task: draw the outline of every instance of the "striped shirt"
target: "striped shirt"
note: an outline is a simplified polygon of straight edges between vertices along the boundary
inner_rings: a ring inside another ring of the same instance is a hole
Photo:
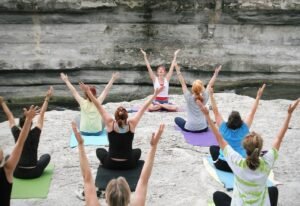
[[[275,161],[278,157],[278,151],[274,148],[268,151],[265,155],[260,158],[260,163],[259,167],[255,170],[249,169],[246,163],[246,159],[232,149],[231,145],[227,145],[224,150],[224,155],[227,162],[231,168],[234,174],[234,186],[231,204],[231,206],[245,206],[249,205],[254,206],[270,206],[269,194],[268,193],[267,182],[269,174],[273,166]]]

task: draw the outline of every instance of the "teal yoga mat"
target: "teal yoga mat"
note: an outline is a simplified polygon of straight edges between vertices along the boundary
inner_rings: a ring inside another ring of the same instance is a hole
[[[13,182],[13,186],[12,190],[11,199],[21,199],[42,198],[47,198],[47,197],[49,190],[54,169],[54,165],[50,164],[49,164],[40,178],[30,179],[29,180],[14,178]]]
[[[82,135],[82,136],[84,140],[84,145],[88,145],[103,146],[109,145],[108,139],[107,136],[107,131],[105,130],[100,134],[102,135],[96,136],[88,136]],[[78,144],[75,136],[73,132],[72,131],[70,142],[70,147],[73,148],[77,146],[78,146]]]

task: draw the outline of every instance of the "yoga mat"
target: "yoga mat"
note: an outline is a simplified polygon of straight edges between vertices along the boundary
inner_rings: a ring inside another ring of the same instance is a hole
[[[14,178],[13,182],[13,186],[12,190],[11,199],[21,199],[42,198],[47,198],[51,181],[52,175],[53,175],[54,165],[50,164],[49,164],[45,170],[41,177],[33,179],[22,179]]]
[[[144,163],[144,161],[140,160],[139,160],[136,168],[128,170],[113,170],[107,169],[102,167],[102,165],[99,166],[97,172],[96,180],[95,184],[98,189],[102,191],[104,191],[105,190],[107,185],[111,179],[117,178],[121,176],[125,178],[127,181],[131,190],[131,191],[135,191]]]
[[[223,171],[216,169],[213,163],[213,161],[211,157],[205,157],[207,158],[203,158],[203,160],[204,166],[210,175],[218,182],[224,185],[225,188],[229,191],[229,190],[233,190],[234,181],[234,177],[233,173]],[[274,180],[274,174],[271,170],[267,184],[268,187],[276,185],[280,184],[278,182]]]
[[[188,143],[195,146],[199,146],[208,147],[214,145],[218,145],[217,141],[212,131],[209,128],[207,132],[197,133],[188,132],[184,131],[181,129],[176,125],[175,124],[175,129],[181,132],[183,135],[187,143]]]
[[[84,140],[84,145],[97,145],[95,146],[104,145],[109,145],[108,139],[107,137],[107,133],[105,129],[101,134],[100,136],[88,136],[82,135],[82,136]],[[79,145],[78,144],[78,143],[75,136],[73,132],[71,134],[70,143],[70,147],[73,148]]]
[[[184,108],[180,107],[178,107],[176,111],[170,111],[162,109],[163,110],[153,111],[149,111],[148,109],[145,111],[150,112],[183,112],[185,111]],[[142,106],[135,105],[137,106],[133,106],[127,109],[128,113],[133,113],[138,112],[141,107]]]

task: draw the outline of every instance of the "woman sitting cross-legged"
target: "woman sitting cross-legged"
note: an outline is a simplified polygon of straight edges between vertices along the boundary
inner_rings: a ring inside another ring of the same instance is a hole
[[[5,157],[2,149],[0,147],[0,195],[1,193],[0,204],[2,206],[9,206],[10,204],[11,194],[13,183],[13,175],[15,168],[16,168],[21,156],[24,145],[29,135],[28,135],[31,126],[32,120],[38,112],[38,111],[37,107],[31,106],[29,110],[24,109],[25,122],[22,128],[16,141],[16,143],[10,155],[10,156]]]
[[[260,88],[258,89],[256,98],[251,110],[245,121],[243,121],[238,111],[232,111],[228,118],[227,122],[224,121],[221,115],[218,110],[216,102],[214,96],[212,87],[209,91],[210,95],[212,108],[214,113],[216,122],[219,128],[221,134],[231,147],[243,157],[246,158],[246,152],[242,145],[242,141],[249,132],[249,127],[250,129],[252,123],[261,97],[263,93],[264,89],[266,85],[265,84]],[[231,168],[228,165],[224,157],[222,149],[218,146],[210,146],[210,153],[214,162],[215,167],[221,170],[228,172],[232,172]]]
[[[176,64],[175,63],[175,67],[177,74],[177,75],[182,87],[182,89],[187,106],[187,120],[184,120],[184,119],[180,117],[176,117],[175,120],[176,125],[182,129],[183,130],[189,132],[199,133],[207,131],[208,127],[206,120],[204,116],[201,111],[200,112],[197,103],[196,105],[196,100],[200,101],[204,104],[206,104],[209,98],[209,94],[207,90],[207,89],[212,88],[214,84],[218,74],[221,69],[221,65],[216,68],[213,76],[209,82],[209,83],[206,90],[201,80],[196,79],[193,83],[192,88],[192,93],[189,91],[186,84],[183,76],[181,72],[180,71],[180,67]]]
[[[47,93],[43,104],[40,111],[36,126],[31,129],[25,142],[21,157],[16,168],[14,172],[14,176],[18,178],[25,179],[31,179],[36,178],[41,176],[49,163],[51,158],[49,154],[43,154],[38,160],[38,148],[41,134],[44,123],[44,117],[48,106],[48,102],[53,93],[53,89],[51,86],[47,92]],[[21,116],[19,122],[19,126],[16,125],[13,114],[9,109],[2,97],[0,99],[0,103],[8,119],[9,125],[14,138],[15,142],[17,142],[25,121],[26,117],[25,115]]]
[[[109,146],[109,152],[103,148],[99,148],[96,150],[96,154],[104,168],[120,170],[125,169],[131,169],[136,167],[141,155],[141,149],[132,149],[132,145],[135,131],[137,125],[145,112],[151,103],[158,94],[163,88],[156,89],[152,97],[147,100],[139,111],[132,117],[128,119],[128,113],[126,109],[122,106],[118,107],[115,113],[115,119],[112,118],[110,114],[106,111],[99,101],[95,98],[89,90],[87,86],[82,83],[81,82],[80,86],[83,91],[87,93],[88,96],[95,105],[102,117],[106,126],[108,136]]]
[[[129,204],[133,206],[140,206],[145,205],[146,200],[147,190],[149,180],[153,166],[158,143],[160,139],[164,129],[164,125],[161,124],[157,132],[152,134],[152,137],[150,143],[151,147],[142,170],[135,192],[134,198],[131,202],[130,198],[131,192],[129,186],[127,182],[123,177],[119,177],[110,181],[106,187],[105,198],[108,206],[128,206]],[[73,131],[78,142],[79,157],[81,170],[84,182],[84,190],[86,205],[89,206],[100,206],[96,193],[96,189],[93,177],[92,176],[87,157],[84,149],[83,140],[81,136],[80,132],[78,132],[76,124],[73,121],[72,125]]]
[[[75,88],[71,83],[68,78],[68,76],[63,73],[60,74],[62,80],[66,83],[67,86],[70,90],[73,96],[77,102],[80,106],[80,130],[83,136],[84,135],[100,135],[103,131],[104,130],[102,120],[100,115],[95,106],[87,95],[86,92],[84,98],[80,96],[80,95]],[[110,80],[102,92],[97,98],[101,105],[102,103],[106,97],[110,89],[117,78],[119,78],[119,73],[113,73],[111,78]],[[96,87],[92,86],[88,86],[89,90],[93,95],[95,98],[97,94]]]
[[[243,205],[249,205],[256,206],[260,205],[269,206],[267,205],[275,206],[277,205],[278,195],[278,191],[276,187],[267,188],[267,182],[269,174],[274,165],[274,164],[278,157],[278,151],[288,127],[293,112],[299,103],[300,99],[299,99],[289,106],[286,118],[283,125],[273,143],[272,149],[270,150],[261,157],[260,155],[263,145],[263,139],[259,134],[252,132],[245,137],[243,141],[243,147],[247,153],[245,158],[238,153],[229,145],[210,118],[208,109],[199,101],[197,101],[209,124],[221,148],[224,152],[225,159],[234,173],[234,185],[232,199],[225,193],[219,191],[214,193],[213,198],[216,206],[225,206],[234,205],[238,206]]]

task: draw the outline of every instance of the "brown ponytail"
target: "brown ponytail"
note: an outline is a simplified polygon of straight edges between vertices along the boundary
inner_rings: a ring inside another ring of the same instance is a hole
[[[200,100],[202,103],[204,99],[203,98],[202,94],[204,90],[204,88],[203,84],[201,80],[196,80],[193,82],[192,89],[192,93],[194,94],[195,100]]]
[[[126,122],[128,117],[128,113],[126,109],[125,108],[120,106],[121,107],[118,107],[115,113],[115,119],[117,123],[120,128],[123,128],[124,124],[123,126],[124,122]]]
[[[259,167],[260,163],[259,157],[263,144],[263,140],[261,137],[261,136],[254,132],[252,132],[248,135],[247,135],[243,142],[243,146],[245,149],[247,154],[246,161],[247,166],[252,170],[256,170]]]

